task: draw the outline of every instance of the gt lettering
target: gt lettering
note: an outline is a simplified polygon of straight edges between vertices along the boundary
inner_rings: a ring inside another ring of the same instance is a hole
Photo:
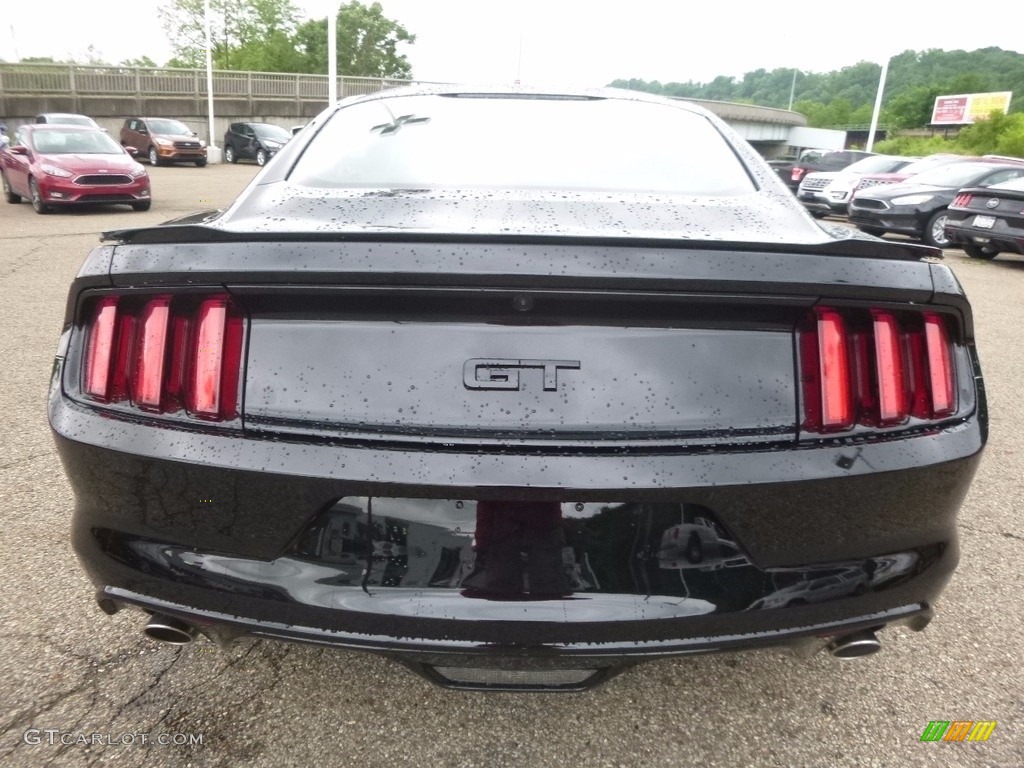
[[[475,358],[466,361],[464,365],[464,384],[467,389],[510,390],[521,390],[521,369],[543,369],[543,391],[557,391],[558,387],[557,373],[559,369],[576,370],[580,369],[580,361],[565,360],[513,359],[497,359]]]

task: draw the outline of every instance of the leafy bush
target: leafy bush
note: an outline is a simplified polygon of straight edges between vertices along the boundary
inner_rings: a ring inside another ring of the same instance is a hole
[[[955,145],[954,141],[945,139],[941,136],[925,137],[903,136],[896,137],[877,142],[874,146],[873,151],[883,154],[889,154],[905,156],[918,156],[922,157],[932,154],[941,153],[970,154],[966,152],[961,152]]]
[[[968,155],[996,154],[1024,158],[1024,113],[1003,114],[994,111],[988,119],[979,121],[962,129],[956,137],[947,139],[941,136],[927,137],[898,136],[879,142],[875,145],[875,151],[881,153],[924,156],[930,154],[940,152]]]

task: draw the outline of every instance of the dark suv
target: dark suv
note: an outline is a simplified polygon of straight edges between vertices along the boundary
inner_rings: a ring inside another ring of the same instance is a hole
[[[207,154],[206,143],[198,138],[197,134],[180,121],[167,118],[134,117],[126,119],[120,133],[120,143],[126,147],[134,147],[139,154],[147,157],[151,165],[179,162],[194,162],[197,167],[204,167],[207,163]]]
[[[768,163],[780,178],[796,193],[804,176],[813,172],[836,172],[841,171],[856,162],[867,157],[873,156],[873,153],[856,150],[839,150],[809,149],[802,152],[797,160],[773,160]]]
[[[241,159],[253,159],[261,167],[292,138],[292,133],[282,127],[268,123],[254,122],[231,123],[224,137],[224,157],[226,162],[234,163]]]

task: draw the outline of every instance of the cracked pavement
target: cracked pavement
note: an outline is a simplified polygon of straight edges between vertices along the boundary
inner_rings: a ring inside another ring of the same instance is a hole
[[[843,663],[821,654],[805,661],[778,650],[647,663],[588,693],[555,695],[457,693],[438,689],[378,656],[251,640],[223,652],[204,642],[181,648],[155,644],[141,636],[142,614],[126,611],[107,618],[96,606],[67,539],[72,497],[53,448],[45,413],[46,392],[68,285],[100,231],[163,220],[202,208],[227,204],[256,172],[253,165],[153,168],[154,206],[147,214],[109,208],[38,217],[27,204],[0,206],[0,324],[0,408],[5,418],[0,456],[0,559],[5,566],[0,616],[0,766],[302,766],[317,765],[482,767],[581,764],[589,766],[757,765],[840,766],[1024,765],[1024,654],[1019,633],[1024,617],[1024,399],[1019,394],[1024,367],[1024,258],[1010,256],[979,263],[954,250],[945,256],[975,304],[977,334],[992,418],[990,445],[960,517],[962,563],[925,633],[893,628],[881,634],[884,651],[873,659]],[[920,743],[919,737],[929,720],[996,720],[999,724],[986,744]],[[152,735],[145,744],[60,744],[59,734]],[[154,744],[157,734],[202,734],[202,744]],[[57,729],[57,743],[26,744],[26,730]]]

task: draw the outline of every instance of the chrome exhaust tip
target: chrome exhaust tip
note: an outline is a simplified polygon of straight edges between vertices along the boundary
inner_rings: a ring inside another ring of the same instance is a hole
[[[873,631],[865,630],[833,639],[827,647],[833,657],[844,659],[857,658],[873,655],[881,650],[881,644]]]
[[[154,614],[150,618],[143,630],[144,634],[151,639],[161,642],[177,645],[184,645],[193,641],[198,633],[196,628],[178,619],[159,614]]]

